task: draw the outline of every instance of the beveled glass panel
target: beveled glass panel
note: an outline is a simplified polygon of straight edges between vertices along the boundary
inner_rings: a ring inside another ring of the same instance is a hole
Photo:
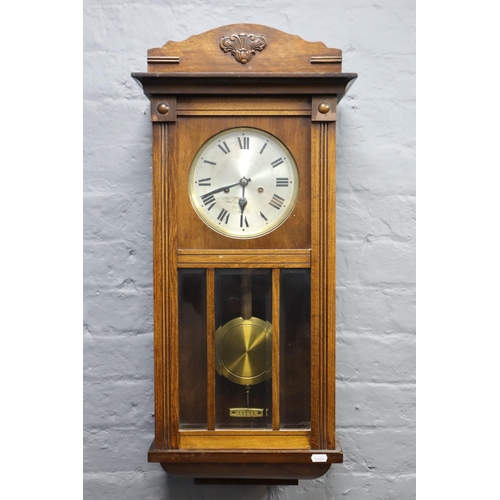
[[[207,425],[207,366],[206,317],[206,273],[204,269],[179,269],[178,273],[179,299],[179,407],[180,428],[185,429],[206,429]]]
[[[280,375],[280,428],[285,429],[310,429],[311,411],[310,402],[311,392],[311,365],[310,361],[311,349],[311,318],[310,269],[281,269],[280,300],[280,362],[281,366]]]
[[[215,269],[215,353],[216,383],[216,428],[270,428],[272,420],[271,384],[272,330],[272,275],[269,269]]]

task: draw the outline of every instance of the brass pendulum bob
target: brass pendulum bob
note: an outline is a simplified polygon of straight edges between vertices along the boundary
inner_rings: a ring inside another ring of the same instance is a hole
[[[247,405],[249,401],[249,386],[263,382],[271,377],[271,343],[272,327],[271,323],[252,316],[252,288],[251,271],[248,270],[242,274],[241,291],[241,317],[231,320],[217,329],[215,333],[216,355],[216,368],[217,372],[233,382],[247,387]]]

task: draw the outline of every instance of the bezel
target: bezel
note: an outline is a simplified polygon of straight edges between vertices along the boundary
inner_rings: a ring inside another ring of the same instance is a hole
[[[191,204],[196,213],[203,222],[214,231],[224,236],[235,239],[253,239],[261,237],[272,232],[282,225],[286,221],[293,211],[297,202],[300,182],[298,170],[295,160],[291,152],[283,142],[271,133],[256,127],[233,127],[224,130],[209,138],[199,149],[191,163],[188,180],[188,191]],[[215,143],[227,136],[239,133],[248,133],[261,135],[283,151],[285,162],[289,163],[293,177],[292,181],[292,192],[288,202],[279,216],[266,224],[250,233],[240,233],[226,226],[220,225],[218,221],[207,214],[200,202],[200,195],[196,192],[195,181],[195,176],[199,162],[205,152]]]

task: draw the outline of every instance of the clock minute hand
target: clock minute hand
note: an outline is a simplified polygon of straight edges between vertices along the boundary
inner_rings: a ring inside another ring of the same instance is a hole
[[[240,185],[240,181],[237,182],[233,184],[221,187],[211,191],[210,192],[205,194],[204,196],[208,196],[209,195],[218,193],[227,189],[229,189],[238,185]]]

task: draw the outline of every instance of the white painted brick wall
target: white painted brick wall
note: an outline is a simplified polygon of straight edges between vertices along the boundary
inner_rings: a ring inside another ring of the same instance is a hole
[[[383,499],[410,500],[415,499],[415,93],[414,2],[410,0],[322,0],[232,1],[186,0],[180,3],[166,0],[86,0],[84,7],[85,30],[84,73],[84,300],[85,304],[84,347],[84,464],[85,500],[236,499],[269,500]],[[147,112],[148,102],[138,85],[129,77],[132,71],[146,71],[146,49],[162,45],[168,40],[180,40],[220,25],[241,22],[264,24],[343,50],[345,72],[359,72],[359,78],[339,106],[337,164],[337,228],[338,428],[346,463],[332,466],[328,474],[314,481],[301,481],[298,487],[193,486],[192,481],[170,477],[156,464],[147,463],[147,450],[153,438],[151,182],[151,126]]]

